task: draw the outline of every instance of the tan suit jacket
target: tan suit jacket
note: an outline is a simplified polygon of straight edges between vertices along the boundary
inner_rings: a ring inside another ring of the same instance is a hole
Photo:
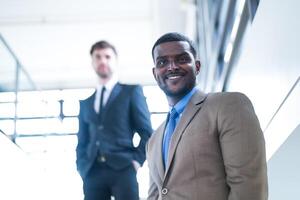
[[[197,91],[192,97],[182,114],[171,139],[167,165],[164,171],[162,156],[162,144],[165,122],[157,129],[148,142],[147,147],[147,157],[150,173],[150,177],[149,200],[165,199],[168,200],[267,200],[268,192],[266,159],[264,138],[257,118],[250,100],[245,95],[238,93],[216,93],[207,95]]]

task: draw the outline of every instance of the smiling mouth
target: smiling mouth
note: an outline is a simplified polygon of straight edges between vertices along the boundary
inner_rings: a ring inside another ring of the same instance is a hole
[[[167,75],[166,78],[168,80],[175,80],[180,78],[184,76],[181,74],[169,74],[171,75]]]
[[[171,76],[173,77],[169,77],[166,79],[171,80],[175,80],[181,77],[182,76]]]

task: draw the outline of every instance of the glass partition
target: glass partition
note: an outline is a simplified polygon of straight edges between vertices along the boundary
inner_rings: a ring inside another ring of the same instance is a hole
[[[0,92],[10,91],[14,91],[15,89],[16,69],[16,62],[14,58],[9,51],[8,51],[6,46],[2,39],[1,34],[0,37]]]
[[[17,58],[15,54],[6,41],[4,37],[0,33],[0,108],[2,108],[0,112],[0,130],[10,137],[14,142],[17,136],[16,127],[18,116],[18,95],[17,95],[20,90],[35,90],[37,89],[34,83],[20,62]],[[2,92],[6,92],[3,95]]]

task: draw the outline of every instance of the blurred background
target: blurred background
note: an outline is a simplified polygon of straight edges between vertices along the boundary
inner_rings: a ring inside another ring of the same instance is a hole
[[[165,119],[168,106],[164,95],[157,86],[152,76],[152,68],[151,47],[159,36],[167,32],[176,31],[187,35],[196,42],[202,64],[201,72],[197,78],[198,87],[205,92],[234,91],[243,92],[251,99],[261,124],[266,141],[270,200],[298,199],[300,195],[300,158],[297,156],[300,152],[300,58],[299,54],[300,42],[299,1],[295,0],[197,0],[96,0],[42,0],[0,0],[0,167],[0,199],[6,200],[33,199],[69,199],[78,200],[83,199],[82,183],[75,166],[75,149],[77,141],[79,101],[86,98],[93,93],[96,85],[96,78],[92,68],[89,52],[91,45],[99,40],[105,39],[115,45],[119,54],[119,67],[118,72],[121,82],[142,84],[151,114],[152,123],[154,130]],[[146,198],[149,181],[147,162],[138,172],[141,199]],[[136,136],[133,141],[136,146],[140,139]]]

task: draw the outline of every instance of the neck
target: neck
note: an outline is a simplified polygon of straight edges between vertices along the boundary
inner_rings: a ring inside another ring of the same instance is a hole
[[[175,97],[173,97],[167,96],[167,100],[170,107],[172,107],[181,100],[181,98]]]
[[[107,83],[107,81],[108,83],[110,79],[99,79],[99,83],[102,85],[106,85]]]
[[[98,77],[98,82],[102,85],[106,85],[113,77],[111,74],[110,76],[104,77]]]
[[[194,89],[192,88],[191,90],[181,93],[175,94],[177,95],[173,94],[166,94],[167,96],[167,98],[169,106],[173,107],[174,106],[182,99],[190,92]]]

